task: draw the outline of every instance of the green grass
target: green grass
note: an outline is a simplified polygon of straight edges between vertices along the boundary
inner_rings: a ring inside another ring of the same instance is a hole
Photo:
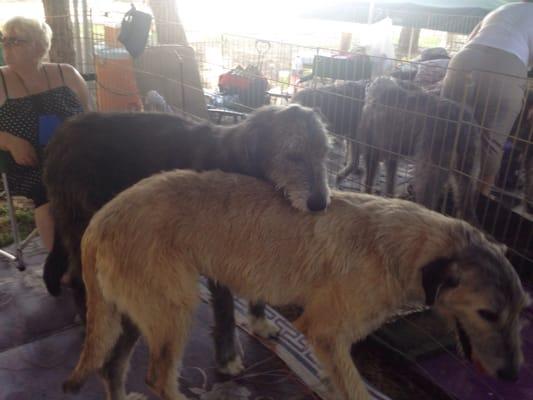
[[[33,210],[26,208],[18,208],[14,211],[19,229],[21,239],[25,238],[35,227]],[[14,242],[12,237],[11,228],[6,205],[5,203],[0,205],[0,247],[4,247]]]

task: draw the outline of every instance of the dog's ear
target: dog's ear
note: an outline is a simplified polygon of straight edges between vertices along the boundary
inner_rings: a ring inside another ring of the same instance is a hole
[[[425,294],[425,301],[426,305],[431,306],[435,303],[436,298],[443,289],[457,287],[459,283],[459,277],[457,273],[457,269],[454,266],[454,261],[452,258],[442,257],[434,260],[422,267],[422,283]]]
[[[506,255],[508,250],[508,247],[503,243],[495,243],[495,246],[500,250],[503,255]]]
[[[498,241],[491,235],[489,234],[485,234],[485,236],[490,243],[504,255],[506,255],[508,250],[507,246],[505,244]]]

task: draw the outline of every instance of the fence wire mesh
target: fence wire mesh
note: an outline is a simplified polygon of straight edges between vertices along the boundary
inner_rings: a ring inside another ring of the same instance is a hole
[[[507,117],[506,98],[501,97],[501,82],[509,82],[515,78],[494,75],[487,78],[484,92],[464,93],[451,101],[441,96],[442,83],[447,71],[449,57],[407,60],[368,55],[356,42],[349,52],[258,38],[226,34],[190,41],[190,47],[158,44],[158,34],[153,26],[150,31],[147,50],[138,58],[133,60],[117,38],[119,19],[115,16],[93,15],[76,2],[73,16],[77,68],[87,76],[99,111],[157,111],[178,113],[202,120],[209,119],[217,123],[226,124],[237,122],[262,105],[299,103],[315,108],[327,123],[332,145],[328,165],[330,186],[342,190],[367,192],[419,201],[443,213],[464,217],[468,207],[475,207],[476,221],[488,234],[508,245],[511,261],[524,278],[530,281],[533,264],[533,88],[531,81],[519,83],[527,87],[519,114],[515,116],[512,131],[500,131],[494,122]],[[482,180],[479,174],[490,146],[483,144],[487,137],[496,143],[501,154],[501,165],[487,196],[478,192]],[[408,316],[398,315],[435,345],[452,355],[460,367],[464,364],[434,332]],[[445,37],[447,49],[451,55],[464,43],[465,35],[456,34]],[[410,26],[417,29],[442,23],[437,17],[432,18]],[[464,24],[475,26],[480,17],[466,17]],[[479,104],[491,95],[495,106]],[[467,29],[461,26],[449,31],[462,32]],[[426,35],[426,43],[436,43],[431,36]],[[415,57],[411,45],[406,55]],[[442,34],[433,32],[435,38],[442,39]],[[479,116],[491,116],[489,123]],[[471,106],[482,111],[475,114]],[[498,397],[493,388],[486,389]]]

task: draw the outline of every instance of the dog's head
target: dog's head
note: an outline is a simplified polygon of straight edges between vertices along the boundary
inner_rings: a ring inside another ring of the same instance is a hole
[[[523,360],[520,335],[521,326],[520,315],[523,309],[529,305],[530,300],[512,266],[505,256],[505,246],[490,242],[480,233],[475,232],[465,248],[449,258],[440,258],[426,265],[422,270],[422,277],[427,303],[454,325],[463,352],[466,358],[471,361],[482,371],[505,380],[516,380]]]
[[[306,211],[320,211],[326,208],[330,200],[330,194],[327,182],[326,158],[329,150],[329,145],[325,126],[318,114],[308,108],[295,104],[285,107],[265,107],[258,110],[245,122],[248,126],[247,151],[248,157],[258,164],[261,174],[278,188],[283,191],[295,208]]]

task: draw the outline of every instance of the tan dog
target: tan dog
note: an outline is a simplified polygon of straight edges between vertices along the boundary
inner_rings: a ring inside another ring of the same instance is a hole
[[[98,370],[106,383],[109,400],[140,398],[138,394],[126,395],[124,385],[129,356],[140,332],[149,346],[150,358],[146,382],[163,400],[185,400],[177,391],[176,374],[194,310],[198,302],[198,277],[202,274],[219,282],[240,296],[277,305],[292,303],[302,305],[305,311],[295,324],[307,338],[329,375],[338,399],[369,399],[366,388],[350,357],[350,344],[367,336],[407,303],[430,304],[458,328],[467,357],[480,363],[489,374],[508,379],[515,379],[522,360],[518,316],[529,300],[517,275],[505,257],[502,247],[488,241],[482,233],[463,221],[446,217],[410,202],[352,193],[334,192],[329,212],[319,215],[310,215],[294,209],[270,185],[249,177],[216,172],[172,171],[146,179],[123,192],[96,213],[84,235],[82,243],[83,276],[88,291],[87,335],[79,363],[64,385],[65,392],[77,392],[90,373]]]

